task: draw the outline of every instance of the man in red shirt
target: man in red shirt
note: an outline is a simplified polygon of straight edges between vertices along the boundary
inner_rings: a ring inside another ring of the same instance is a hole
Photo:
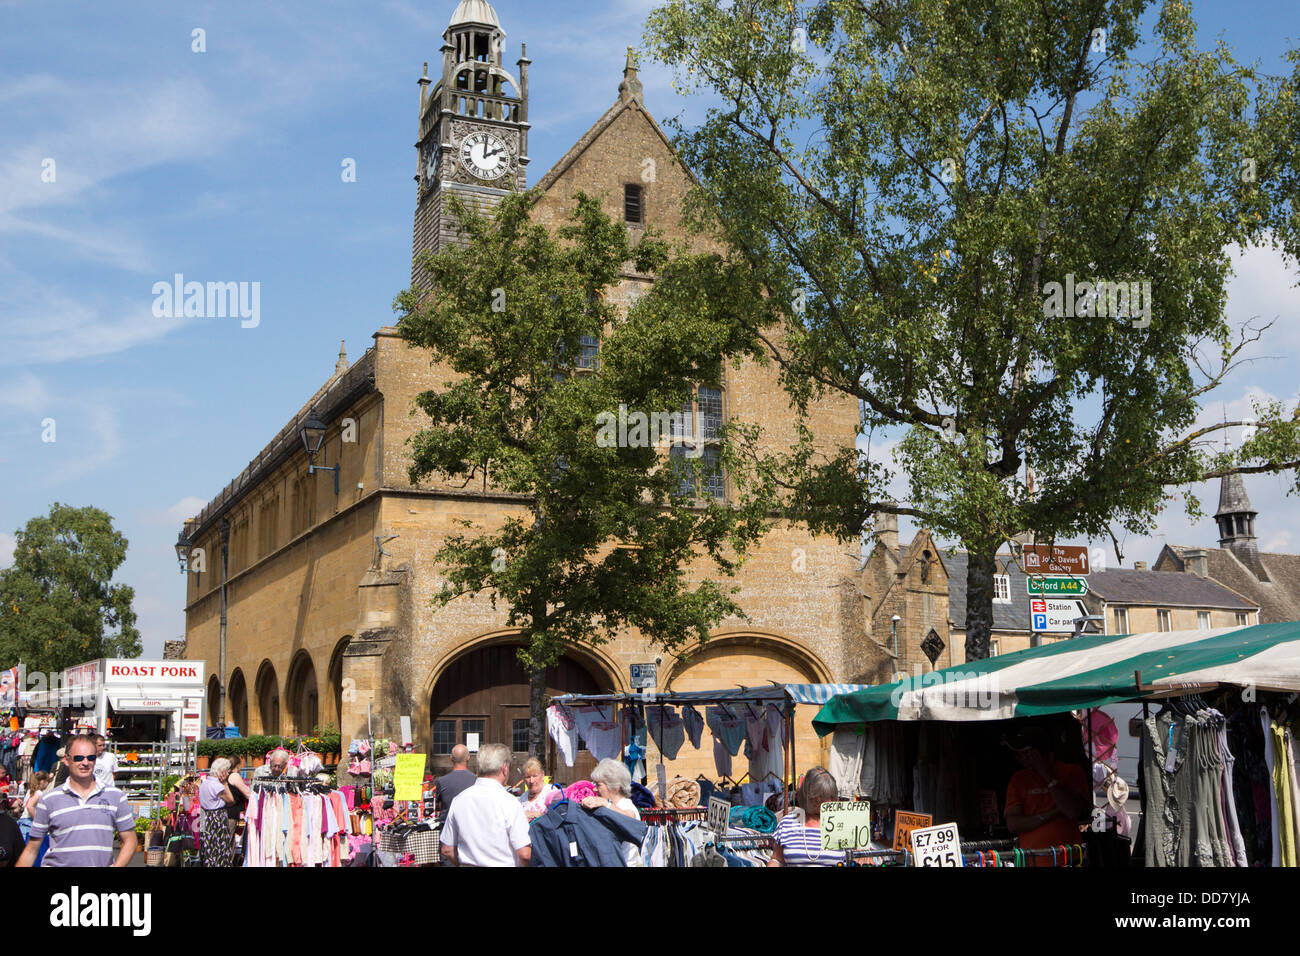
[[[1022,849],[1036,849],[1081,843],[1079,823],[1087,816],[1090,804],[1090,788],[1084,768],[1056,760],[1047,735],[1037,728],[1029,728],[1005,737],[1004,742],[1015,754],[1023,769],[1013,775],[1007,787],[1005,817],[1008,828],[1015,834]]]

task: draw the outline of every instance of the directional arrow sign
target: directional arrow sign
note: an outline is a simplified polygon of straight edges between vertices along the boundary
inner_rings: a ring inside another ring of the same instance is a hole
[[[1079,596],[1086,595],[1089,591],[1087,580],[1083,578],[1047,576],[1048,577],[1030,576],[1026,578],[1027,594],[1032,595],[1057,596]]]
[[[1085,546],[1062,545],[1051,546],[1045,545],[1025,546],[1023,551],[1024,567],[1029,574],[1062,574],[1085,575],[1089,574],[1088,550]]]
[[[1031,613],[1031,627],[1033,631],[1046,633],[1063,632],[1073,633],[1075,629],[1075,619],[1086,615],[1086,611],[1080,601],[1036,597],[1030,599]]]

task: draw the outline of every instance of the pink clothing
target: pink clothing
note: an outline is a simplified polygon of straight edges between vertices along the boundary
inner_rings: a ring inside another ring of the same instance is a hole
[[[571,801],[575,802],[579,802],[587,796],[593,796],[597,795],[596,787],[589,781],[585,780],[581,780],[575,782],[564,790],[565,797]]]

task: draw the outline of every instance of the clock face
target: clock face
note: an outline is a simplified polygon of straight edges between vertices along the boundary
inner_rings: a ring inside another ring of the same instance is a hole
[[[423,156],[423,174],[426,185],[432,186],[438,179],[441,151],[435,147],[426,147]]]
[[[466,137],[462,142],[460,148],[460,159],[465,168],[474,175],[482,179],[497,179],[506,173],[509,167],[509,153],[505,143],[490,133],[482,132],[475,132]]]

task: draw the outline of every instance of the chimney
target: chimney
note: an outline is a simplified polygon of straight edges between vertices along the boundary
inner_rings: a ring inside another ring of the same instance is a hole
[[[898,515],[890,513],[877,512],[875,516],[874,526],[876,536],[879,542],[893,553],[897,554],[899,550],[899,536]]]
[[[1134,570],[1140,571],[1144,571],[1148,570],[1148,563],[1144,561],[1134,561]]]
[[[1208,552],[1204,549],[1195,549],[1184,552],[1183,559],[1186,571],[1202,578],[1208,578]]]

